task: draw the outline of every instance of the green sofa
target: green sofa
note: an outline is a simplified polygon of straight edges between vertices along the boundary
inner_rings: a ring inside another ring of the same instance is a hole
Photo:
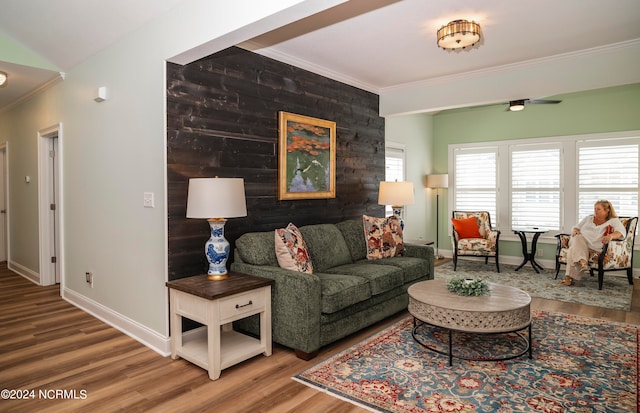
[[[362,220],[350,220],[334,224],[318,224],[299,227],[305,241],[315,272],[310,274],[279,268],[275,250],[274,231],[246,233],[236,239],[234,261],[230,267],[233,271],[274,279],[276,284],[272,287],[272,333],[273,341],[295,350],[298,358],[309,359],[315,356],[321,347],[335,341],[407,308],[408,302],[407,287],[419,281],[434,279],[434,252],[431,246],[405,244],[405,252],[403,256],[368,261],[366,254],[366,244]],[[259,331],[256,317],[235,322],[235,327],[254,333]]]

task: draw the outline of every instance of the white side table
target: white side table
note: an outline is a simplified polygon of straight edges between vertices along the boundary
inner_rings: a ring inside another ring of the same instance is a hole
[[[212,381],[218,379],[222,370],[259,354],[270,356],[272,351],[271,330],[271,286],[274,280],[231,272],[227,279],[219,281],[208,280],[206,274],[166,282],[170,292],[171,334],[171,357],[175,359],[181,357],[207,370]],[[260,318],[260,335],[259,339],[232,330],[231,322],[258,314]],[[204,324],[202,327],[182,332],[182,317]]]

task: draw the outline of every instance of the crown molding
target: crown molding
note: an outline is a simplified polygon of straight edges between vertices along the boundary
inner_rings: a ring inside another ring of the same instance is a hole
[[[640,45],[640,39],[631,40],[597,47],[515,63],[434,78],[380,88],[373,85],[343,74],[326,67],[318,65],[285,53],[281,52],[269,47],[263,47],[256,42],[248,41],[237,46],[247,50],[312,72],[376,94],[382,94],[386,92],[397,92],[402,90],[426,87],[456,82],[490,75],[517,71],[541,65],[549,64],[571,60],[579,57],[596,56],[627,49],[633,53]]]
[[[288,54],[281,52],[269,47],[263,47],[256,43],[251,41],[247,41],[236,46],[257,54],[297,67],[358,88],[377,94],[379,94],[380,89],[375,86],[352,77],[343,74],[326,67],[315,64]]]
[[[515,63],[451,75],[428,79],[387,87],[381,88],[378,93],[401,91],[407,89],[412,89],[457,82],[470,79],[509,72],[513,72],[537,66],[567,61],[580,57],[596,56],[627,49],[631,53],[635,53],[640,46],[640,39],[634,39],[628,41],[577,51],[535,59]]]
[[[65,80],[66,74],[65,72],[59,72],[58,74],[46,82],[40,85],[36,88],[25,94],[9,104],[5,106],[0,109],[0,114],[10,110],[31,98],[33,96],[53,86],[59,82]]]

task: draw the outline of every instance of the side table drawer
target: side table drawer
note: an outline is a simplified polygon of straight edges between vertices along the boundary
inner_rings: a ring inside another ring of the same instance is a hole
[[[268,289],[262,288],[250,292],[239,294],[226,298],[220,300],[220,319],[222,320],[259,312],[264,310],[265,306],[265,291]]]
[[[205,323],[208,305],[208,300],[180,291],[171,289],[171,295],[173,299],[171,304],[175,313],[201,323]]]

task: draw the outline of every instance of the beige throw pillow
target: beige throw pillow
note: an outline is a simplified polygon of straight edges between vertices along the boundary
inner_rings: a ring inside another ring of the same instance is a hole
[[[404,253],[403,235],[400,221],[395,215],[385,218],[380,218],[363,215],[364,233],[367,246],[367,260],[380,259],[403,255]]]
[[[299,230],[294,224],[289,223],[287,227],[275,230],[275,250],[278,262],[280,267],[291,270],[311,274],[313,273],[313,266],[308,251],[307,247]]]

